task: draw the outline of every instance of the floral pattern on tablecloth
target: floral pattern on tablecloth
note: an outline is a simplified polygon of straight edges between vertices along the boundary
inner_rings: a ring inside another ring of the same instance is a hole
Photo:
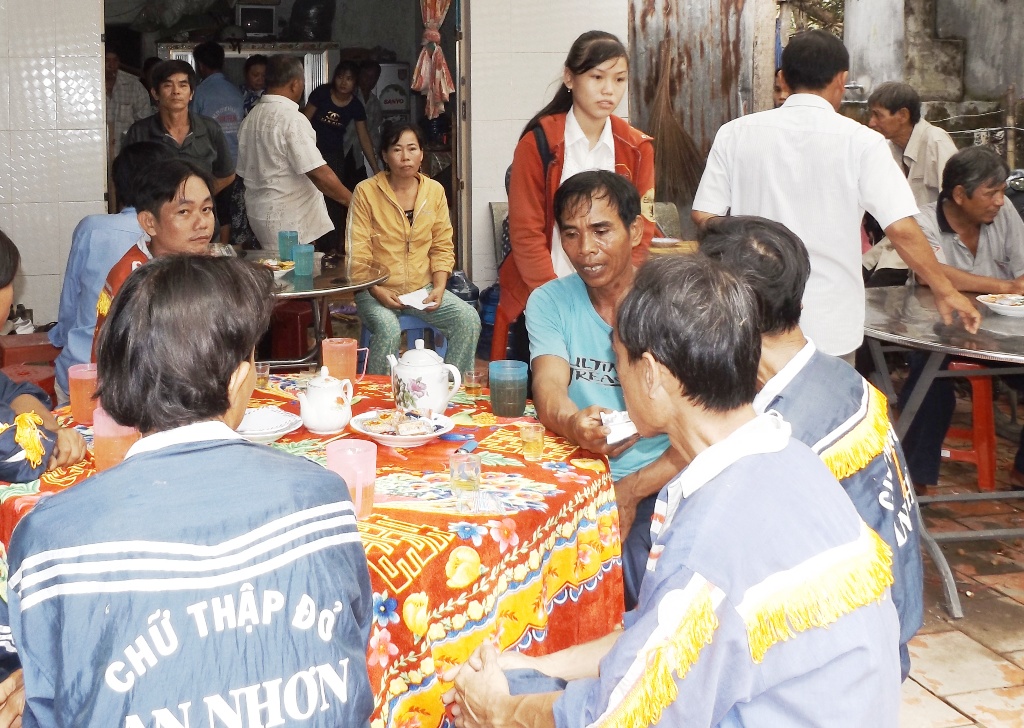
[[[375,511],[359,525],[374,592],[374,616],[366,659],[375,699],[372,727],[436,728],[445,722],[439,673],[463,661],[483,642],[543,654],[605,635],[622,621],[622,587],[618,514],[607,464],[548,432],[541,462],[523,460],[516,422],[531,421],[532,403],[523,418],[497,418],[489,411],[489,397],[457,394],[446,413],[456,421],[456,441],[438,439],[419,448],[378,447]],[[47,473],[29,484],[0,484],[0,548],[7,545],[17,521],[41,499],[81,481],[95,472],[91,455],[80,464]],[[481,488],[504,512],[458,513],[448,482],[448,457],[472,439],[483,463]],[[317,436],[301,427],[270,446],[324,465],[326,444],[336,439],[361,436],[347,429],[335,435]],[[268,387],[254,392],[249,406],[277,406],[298,414],[297,394],[304,376],[272,376]],[[390,377],[368,377],[356,383],[353,413],[393,408]],[[0,552],[0,593],[6,593],[6,552]],[[67,407],[56,413],[62,424],[73,425]],[[91,428],[76,426],[91,443]]]

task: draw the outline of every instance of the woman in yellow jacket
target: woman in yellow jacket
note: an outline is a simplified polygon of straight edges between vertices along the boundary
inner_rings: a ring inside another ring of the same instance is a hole
[[[367,370],[371,375],[388,373],[387,354],[397,353],[400,342],[399,314],[412,314],[438,329],[449,342],[445,361],[464,371],[472,369],[480,330],[480,319],[475,309],[444,289],[455,262],[452,227],[443,186],[419,172],[423,156],[421,134],[413,124],[402,123],[386,127],[382,133],[380,154],[385,170],[356,185],[350,205],[346,234],[346,248],[349,260],[355,263],[375,261],[389,268],[390,276],[386,282],[356,294],[355,302],[360,318],[372,333]],[[398,297],[423,289],[423,311],[404,305]]]

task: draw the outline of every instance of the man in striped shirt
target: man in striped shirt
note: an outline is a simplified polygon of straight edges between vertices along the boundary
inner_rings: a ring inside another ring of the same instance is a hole
[[[15,529],[10,550],[9,600],[12,631],[24,670],[25,726],[249,726],[260,725],[367,726],[373,702],[365,664],[373,595],[348,489],[339,477],[312,462],[245,441],[236,432],[256,382],[252,350],[270,321],[272,277],[267,271],[233,258],[170,255],[145,264],[129,276],[111,309],[98,346],[99,394],[103,407],[118,422],[143,433],[120,464],[38,504]]]

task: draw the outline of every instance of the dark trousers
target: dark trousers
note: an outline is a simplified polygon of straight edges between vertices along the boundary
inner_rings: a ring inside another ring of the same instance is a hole
[[[942,444],[953,416],[955,405],[955,394],[952,380],[947,378],[937,378],[932,383],[906,435],[901,442],[906,455],[912,481],[921,485],[935,485],[938,480]],[[909,354],[910,374],[898,398],[899,408],[904,408],[910,392],[918,380],[929,355],[920,351]],[[1014,462],[1015,469],[1024,473],[1024,431],[1023,429]],[[1024,375],[1009,375],[1001,379],[1018,391],[1024,391]],[[948,356],[939,368],[943,371],[947,369],[949,362]],[[991,367],[996,368],[999,364],[993,363]]]

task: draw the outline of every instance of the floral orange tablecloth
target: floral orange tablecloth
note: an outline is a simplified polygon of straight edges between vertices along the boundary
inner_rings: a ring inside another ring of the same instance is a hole
[[[457,423],[454,433],[473,437],[483,463],[482,487],[502,504],[505,514],[460,515],[448,485],[448,457],[464,443],[438,440],[416,449],[378,448],[375,512],[359,524],[374,591],[374,616],[368,652],[369,677],[375,692],[373,727],[432,728],[444,722],[439,673],[462,661],[483,641],[540,655],[606,634],[622,621],[622,582],[617,508],[607,463],[548,433],[541,462],[523,460],[516,422],[532,421],[532,407],[517,421],[493,416],[486,396],[470,397],[460,390],[446,412]],[[17,522],[39,499],[81,481],[94,471],[91,458],[73,467],[51,472],[31,483],[0,485],[0,541],[6,547]],[[339,437],[313,435],[302,427],[271,446],[324,464],[326,441]],[[390,379],[368,376],[357,384],[353,412],[392,407]],[[274,376],[268,389],[254,391],[251,406],[275,404],[298,413],[295,378]],[[6,599],[6,554],[3,550],[0,577]],[[68,409],[57,412],[60,421],[71,423]],[[90,442],[92,430],[78,426]],[[358,436],[347,430],[341,437]]]

